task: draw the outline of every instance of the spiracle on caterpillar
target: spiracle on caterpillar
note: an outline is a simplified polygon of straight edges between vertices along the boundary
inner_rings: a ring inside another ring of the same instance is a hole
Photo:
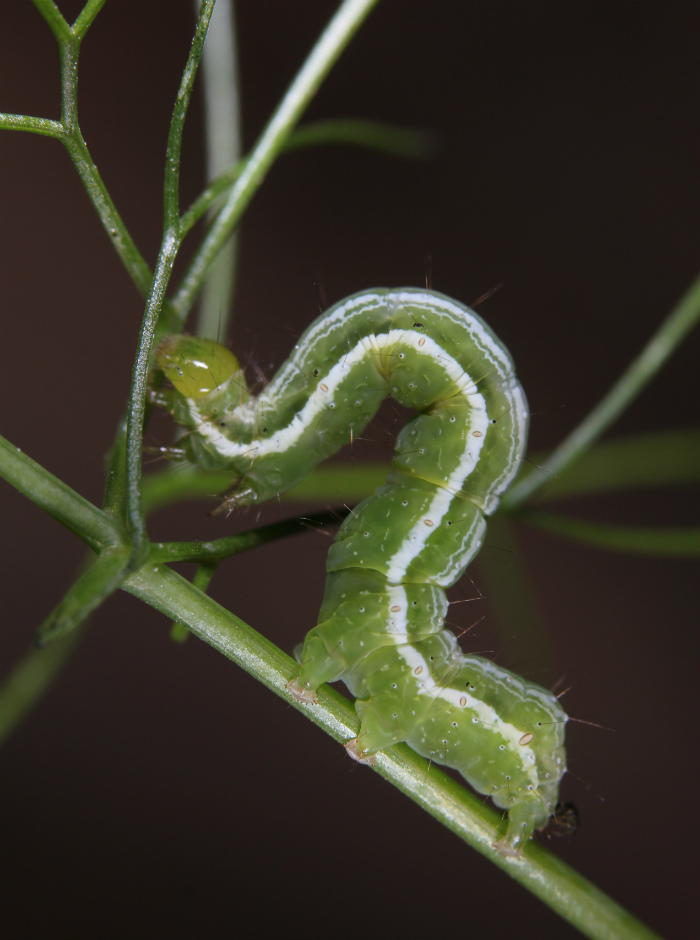
[[[326,587],[317,625],[308,633],[298,656],[299,674],[287,687],[298,700],[314,704],[320,684],[342,679],[355,697],[362,730],[346,747],[352,757],[366,763],[385,748],[402,741],[425,757],[458,770],[472,787],[508,812],[507,833],[496,845],[503,855],[517,855],[536,829],[544,827],[556,808],[560,781],[566,771],[564,737],[567,716],[552,693],[480,656],[464,654],[445,624],[447,588],[456,582],[482,545],[487,519],[518,471],[527,443],[528,405],[507,350],[479,316],[459,302],[427,289],[366,290],[332,306],[303,333],[290,356],[259,396],[251,395],[234,354],[214,341],[181,335],[169,337],[159,345],[155,359],[174,389],[159,396],[188,431],[183,443],[186,459],[207,469],[232,471],[232,489],[220,508],[227,511],[271,498],[301,482],[317,464],[362,432],[387,394],[417,413],[400,431],[388,481],[352,511],[340,528],[328,555]]]

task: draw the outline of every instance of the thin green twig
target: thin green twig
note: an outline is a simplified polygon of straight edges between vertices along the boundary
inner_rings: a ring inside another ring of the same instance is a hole
[[[152,278],[151,271],[130,235],[115,206],[92,158],[79,129],[77,99],[78,75],[78,60],[81,43],[105,0],[89,0],[73,26],[69,26],[52,0],[32,0],[58,40],[61,69],[61,122],[19,115],[3,115],[0,126],[55,137],[61,140],[67,150],[102,224],[132,280],[143,297],[147,296]]]
[[[132,569],[139,565],[148,552],[148,541],[141,492],[142,452],[148,378],[154,338],[167,287],[181,239],[179,220],[179,185],[180,155],[185,119],[215,0],[203,0],[194,36],[176,100],[170,127],[166,157],[164,196],[164,235],[142,324],[133,372],[128,411],[126,439],[126,514],[132,539]]]
[[[518,858],[506,859],[493,848],[503,829],[502,818],[473,795],[403,745],[378,754],[377,771],[427,811],[587,935],[594,938],[613,937],[623,940],[651,938],[655,935],[596,888],[541,847],[531,843]],[[304,705],[291,698],[285,686],[296,675],[297,665],[278,648],[165,565],[148,561],[122,583],[122,587],[174,620],[187,625],[191,631],[253,675],[338,740],[344,743],[357,735],[360,725],[351,703],[325,685],[319,691],[319,705]],[[79,534],[88,544],[101,545],[105,528],[118,534],[116,523],[39,467],[35,471],[45,484],[43,497],[37,498],[33,480],[26,483],[7,458],[14,449],[4,441],[0,451],[0,472],[9,468],[8,479],[51,514]],[[28,469],[32,469],[29,457],[14,455]]]
[[[64,128],[62,122],[34,116],[4,113],[0,113],[0,129],[22,131],[55,138],[63,141],[65,136]]]
[[[615,421],[656,374],[700,318],[700,277],[698,277],[664,321],[640,354],[631,364],[600,402],[583,421],[546,460],[539,471],[535,470],[515,484],[504,496],[503,507],[512,510],[521,505],[546,484],[550,477],[558,475],[575,462]]]
[[[224,206],[191,262],[173,301],[173,305],[183,322],[201,288],[214,259],[231,234],[248,204],[321,83],[370,11],[378,0],[345,0],[318,41],[288,90],[260,138],[231,191]]]
[[[593,546],[614,551],[663,557],[688,558],[700,558],[700,528],[691,526],[679,527],[656,527],[622,526],[590,521],[527,509],[518,514],[522,521],[557,535]]]
[[[0,476],[47,513],[83,540],[92,549],[97,552],[124,544],[124,534],[116,520],[96,507],[4,438],[0,436]]]
[[[35,6],[47,23],[58,42],[69,41],[72,39],[72,32],[69,25],[53,1],[54,0],[32,0]]]
[[[325,534],[328,527],[339,525],[347,514],[347,510],[334,510],[309,514],[265,525],[240,534],[204,542],[197,541],[187,542],[164,542],[152,545],[149,560],[153,563],[170,562],[196,562],[202,564],[216,564],[233,555],[283,538],[311,531],[319,531]]]
[[[493,846],[504,831],[501,815],[404,745],[388,748],[377,756],[377,772],[457,835],[517,881],[589,937],[622,940],[651,940],[655,935],[610,898],[541,846],[531,842],[517,858],[504,858]],[[130,576],[123,588],[172,619],[187,624],[193,633],[235,662],[342,744],[353,739],[359,731],[359,722],[351,702],[327,686],[320,687],[318,705],[307,705],[297,702],[287,691],[286,684],[297,675],[298,668],[295,662],[254,630],[164,565],[146,565]]]
[[[208,180],[214,180],[230,166],[238,163],[242,152],[238,59],[235,18],[232,0],[217,0],[202,60],[202,82],[204,101],[204,132]],[[232,315],[238,247],[238,233],[234,231],[213,263],[203,288],[196,329],[197,335],[219,340],[229,335],[230,321]],[[213,206],[209,211],[211,223],[216,213]]]
[[[67,663],[83,633],[83,629],[79,627],[45,649],[32,649],[17,663],[0,687],[0,744],[2,744],[37,704]]]
[[[281,153],[313,146],[346,144],[374,150],[407,159],[426,159],[434,153],[436,148],[434,137],[424,130],[391,125],[384,122],[362,121],[351,119],[334,119],[310,123],[297,128],[291,134],[281,148]],[[221,195],[229,190],[240,176],[248,161],[246,157],[227,167],[217,178],[212,180],[205,189],[182,215],[181,225],[184,235],[215,204]]]

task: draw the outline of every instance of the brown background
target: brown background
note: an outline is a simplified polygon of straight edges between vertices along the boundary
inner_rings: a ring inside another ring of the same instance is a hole
[[[306,115],[369,117],[434,128],[443,147],[436,161],[417,165],[342,147],[293,154],[280,159],[245,217],[233,345],[269,374],[289,352],[295,334],[318,313],[319,284],[329,303],[363,287],[424,283],[424,257],[432,254],[434,287],[469,303],[500,282],[506,285],[480,309],[513,352],[533,410],[532,449],[554,446],[599,399],[697,273],[698,252],[698,6],[684,3],[450,3],[385,1],[371,16]],[[254,936],[464,936],[566,938],[576,932],[377,778],[347,761],[341,749],[241,671],[200,642],[171,645],[163,618],[124,594],[106,604],[68,669],[5,749],[2,778],[4,911],[0,930],[6,938],[224,938],[246,929]],[[582,812],[580,834],[553,847],[572,865],[669,938],[687,938],[697,931],[697,616],[696,565],[598,552],[523,530],[521,547],[536,585],[558,668],[576,686],[565,700],[569,713],[614,727],[614,734],[576,725],[569,733],[570,770],[562,791]],[[101,500],[102,460],[125,398],[142,307],[58,142],[7,132],[2,136],[3,434],[89,499]],[[159,240],[162,165],[169,117],[193,27],[190,3],[110,1],[88,34],[81,59],[81,125],[103,176],[145,256],[153,262]],[[77,540],[8,488],[3,486],[3,670],[9,668],[74,575],[83,552]],[[215,597],[287,650],[312,626],[320,600],[327,538],[311,535],[231,560],[212,584]],[[330,2],[247,2],[238,3],[245,138],[249,147],[334,8]],[[0,4],[0,110],[58,117],[58,69],[53,37],[30,3],[6,0]],[[615,427],[615,435],[697,423],[697,332]],[[697,491],[617,495],[562,507],[585,518],[640,524],[697,524]],[[200,504],[154,518],[153,537],[216,537],[253,521],[211,519]],[[185,136],[184,205],[202,186],[199,100],[195,101]],[[508,660],[508,635],[518,635],[516,622],[495,641],[505,662],[550,685],[539,663]],[[151,438],[168,442],[168,420],[158,418]]]

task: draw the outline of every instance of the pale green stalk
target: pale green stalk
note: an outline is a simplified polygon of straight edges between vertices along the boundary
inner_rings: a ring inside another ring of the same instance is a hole
[[[223,244],[227,241],[273,162],[282,149],[299,119],[324,79],[363,21],[376,4],[378,0],[345,0],[318,41],[288,90],[252,152],[229,194],[225,204],[191,262],[173,301],[180,318],[184,320],[201,288],[213,261]]]
[[[235,18],[232,0],[217,0],[204,50],[202,69],[204,108],[204,127],[207,181],[212,181],[240,160],[242,149],[238,63]],[[203,287],[196,330],[197,335],[223,341],[229,334],[229,324],[232,313],[237,255],[237,232],[234,232],[215,258]],[[216,206],[209,209],[209,222],[216,216]],[[197,10],[200,0],[194,0]]]
[[[505,494],[502,503],[504,508],[512,510],[521,505],[552,478],[557,476],[577,461],[606,430],[612,425],[663,366],[670,356],[700,319],[700,277],[698,277],[663,322],[639,355],[630,365],[601,401],[545,461],[541,467],[519,481]]]

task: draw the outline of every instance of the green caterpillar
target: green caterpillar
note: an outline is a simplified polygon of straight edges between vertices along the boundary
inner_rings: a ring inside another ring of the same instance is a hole
[[[457,769],[473,787],[509,813],[507,835],[497,846],[503,854],[514,855],[553,813],[565,767],[564,732],[567,717],[553,694],[486,659],[464,654],[443,623],[448,605],[444,589],[455,583],[482,545],[487,519],[517,472],[525,450],[528,420],[527,403],[507,350],[475,312],[438,292],[416,289],[376,289],[360,293],[335,304],[304,332],[290,357],[258,397],[251,396],[233,353],[211,341],[184,336],[169,337],[157,350],[157,363],[174,387],[169,400],[176,420],[190,430],[184,441],[186,459],[206,468],[231,470],[236,484],[223,505],[227,509],[268,499],[300,482],[320,462],[362,431],[387,395],[418,413],[399,432],[389,480],[345,519],[328,554],[326,588],[317,626],[308,633],[299,656],[299,676],[287,687],[299,700],[314,703],[319,685],[342,679],[355,696],[362,729],[347,751],[366,763],[380,750],[402,741],[431,760]]]

